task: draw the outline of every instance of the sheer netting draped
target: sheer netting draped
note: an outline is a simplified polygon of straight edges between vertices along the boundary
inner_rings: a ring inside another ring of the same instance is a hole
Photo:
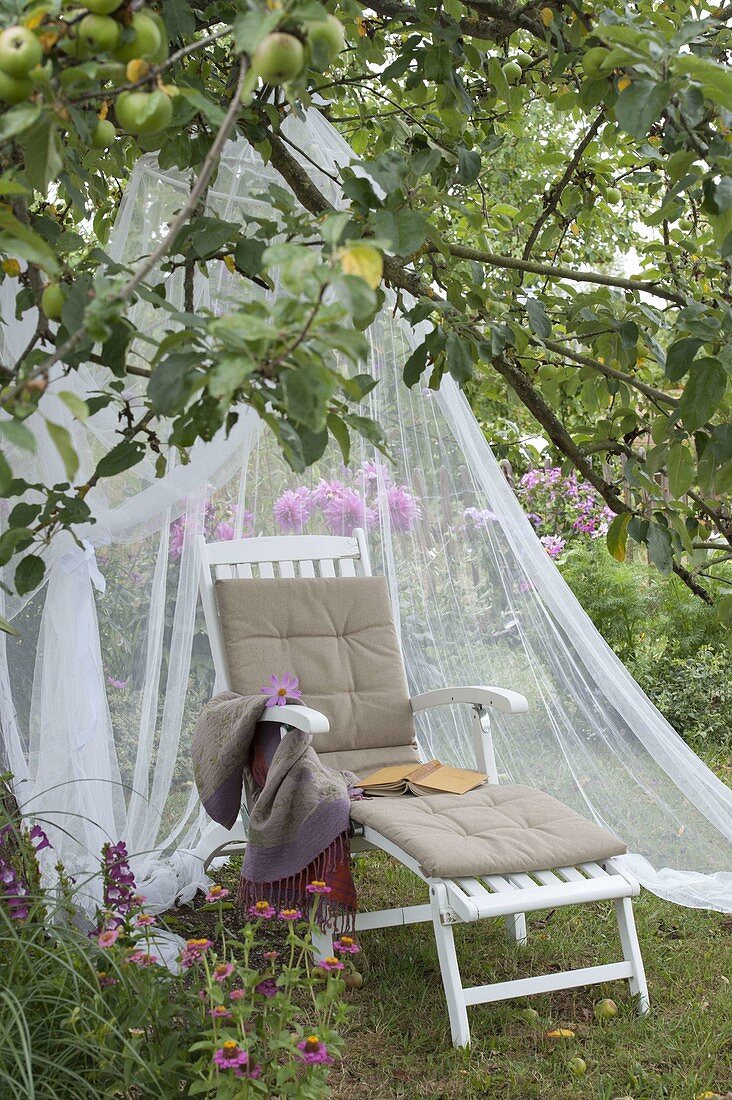
[[[4,613],[20,634],[0,637],[0,702],[5,753],[23,809],[47,823],[57,851],[78,878],[93,873],[103,840],[127,840],[147,904],[160,910],[191,896],[206,879],[193,850],[206,824],[191,778],[190,743],[196,716],[213,689],[213,668],[198,601],[197,533],[215,540],[288,532],[349,534],[356,526],[366,529],[374,570],[388,576],[411,691],[457,684],[499,684],[522,692],[530,702],[529,715],[493,719],[500,778],[541,787],[628,840],[628,866],[652,892],[685,905],[732,910],[732,793],[676,735],[595,629],[542,547],[458,388],[447,378],[439,392],[404,387],[401,368],[418,338],[388,303],[369,332],[375,388],[366,401],[387,435],[391,461],[358,439],[348,469],[335,448],[304,475],[294,475],[254,413],[244,412],[231,434],[194,447],[190,462],[156,479],[152,460],[99,485],[87,496],[95,521],[78,532],[81,546],[64,533],[47,550],[47,580],[29,599],[7,598]],[[154,155],[145,155],[133,172],[111,243],[112,255],[129,263],[146,254],[169,222],[190,184],[184,175],[158,168]],[[245,142],[230,143],[207,201],[211,210],[246,227],[267,208],[258,197],[269,180],[284,183]],[[106,381],[104,368],[87,367],[49,385],[37,413],[70,429],[81,459],[78,481],[87,478],[119,426],[113,410],[80,424],[53,392],[62,389],[88,395]],[[313,168],[312,161],[331,170],[352,161],[351,150],[314,108],[302,119],[288,119],[287,133],[319,187],[337,204],[333,181]],[[472,765],[469,715],[443,707],[418,720],[423,751],[449,762]],[[220,263],[210,263],[209,277],[196,284],[196,308],[224,311],[242,293],[241,280]],[[13,455],[14,469],[31,481],[58,482],[66,478],[51,440],[40,426],[38,452]],[[13,284],[7,281],[3,306],[5,353],[20,355],[34,319],[12,322]],[[147,333],[165,322],[142,303],[133,321]],[[182,297],[182,286],[169,285],[168,298]]]

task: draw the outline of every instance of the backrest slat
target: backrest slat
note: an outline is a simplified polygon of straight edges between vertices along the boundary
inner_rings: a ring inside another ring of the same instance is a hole
[[[341,577],[356,577],[356,566],[353,559],[347,558],[339,559],[340,573]]]
[[[259,575],[263,578],[273,578],[275,577],[273,562],[271,561],[259,561]]]
[[[333,559],[321,559],[319,563],[321,577],[335,577],[336,575],[334,563]]]
[[[313,560],[302,560],[298,562],[301,578],[312,578],[316,576],[314,564]]]
[[[294,563],[291,561],[280,561],[279,566],[280,576],[284,578],[291,578],[295,577],[295,572]]]

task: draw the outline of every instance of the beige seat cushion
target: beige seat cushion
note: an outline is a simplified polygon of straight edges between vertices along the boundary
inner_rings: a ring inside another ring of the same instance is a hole
[[[386,581],[383,577],[340,578],[224,579],[216,581],[216,594],[232,691],[246,695],[257,693],[272,674],[294,673],[298,678],[304,702],[328,716],[331,732],[314,738],[314,747],[325,763],[338,770],[351,770],[361,776],[388,764],[417,762],[414,724],[402,659],[393,620]]]
[[[482,786],[464,795],[439,794],[422,797],[380,797],[354,802],[351,809],[351,820],[375,829],[414,858],[427,876],[449,878],[525,872],[600,860],[627,851],[624,843],[545,793],[525,786]]]

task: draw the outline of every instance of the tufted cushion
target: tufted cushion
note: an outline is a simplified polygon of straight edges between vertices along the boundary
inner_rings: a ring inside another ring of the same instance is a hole
[[[600,860],[626,852],[626,845],[599,826],[587,820],[544,792],[523,786],[483,786],[464,795],[443,794],[420,797],[380,797],[354,802],[351,808],[351,820],[375,829],[416,859],[427,876],[449,878],[525,872]]]
[[[386,581],[384,577],[217,580],[215,588],[232,691],[246,695],[257,693],[272,673],[291,672],[298,676],[304,702],[328,716],[331,731],[314,739],[314,747],[326,764],[339,770],[351,770],[362,776],[388,764],[417,762],[414,725],[400,649],[395,631]]]

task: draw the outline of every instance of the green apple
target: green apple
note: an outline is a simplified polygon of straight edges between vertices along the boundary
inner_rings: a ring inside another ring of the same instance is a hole
[[[121,128],[133,134],[142,135],[152,134],[168,126],[172,116],[172,102],[164,92],[157,90],[152,92],[138,91],[121,93],[117,98],[115,108],[116,117]]]
[[[24,77],[39,64],[42,58],[42,48],[39,40],[32,31],[25,27],[18,25],[14,25],[0,33],[0,69],[9,76],[16,77]]]
[[[575,1076],[583,1076],[587,1070],[587,1065],[584,1059],[578,1056],[576,1056],[569,1060],[568,1066],[571,1073]]]
[[[537,1010],[530,1008],[524,1008],[520,1013],[521,1018],[532,1025],[538,1023],[540,1016]]]
[[[598,46],[589,49],[584,55],[581,61],[582,68],[585,75],[591,79],[597,79],[602,77],[608,75],[608,70],[603,67],[610,52],[607,48]]]
[[[617,1016],[618,1012],[617,1004],[611,998],[606,998],[596,1003],[594,1007],[595,1016],[601,1020],[608,1020]]]
[[[168,32],[163,19],[158,13],[149,10],[146,14],[156,23],[160,32],[161,40],[160,48],[148,59],[153,63],[157,65],[163,64],[168,58],[169,54]]]
[[[62,308],[64,301],[64,293],[60,285],[55,283],[51,283],[46,285],[42,293],[41,302],[41,310],[48,320],[61,321]]]
[[[110,52],[117,47],[120,36],[120,24],[109,15],[88,14],[82,19],[78,28],[78,33],[85,44],[94,52]]]
[[[345,33],[342,25],[337,18],[329,14],[325,19],[310,23],[307,29],[307,34],[316,62],[324,62],[323,67],[329,66],[342,51],[345,46]]]
[[[126,63],[134,59],[150,59],[159,51],[162,45],[162,36],[158,25],[151,15],[144,11],[140,11],[133,15],[130,26],[134,34],[133,38],[119,46],[114,53],[115,58]]]
[[[522,69],[520,65],[517,61],[511,60],[502,65],[502,70],[506,79],[509,84],[515,84],[521,79],[522,73]]]
[[[254,73],[267,83],[277,85],[288,83],[297,77],[302,70],[305,57],[302,43],[292,35],[284,32],[275,32],[266,36],[256,49],[251,62]]]
[[[85,7],[92,13],[106,15],[116,11],[121,5],[124,0],[86,0]]]
[[[605,189],[605,198],[608,204],[615,205],[621,201],[621,192],[617,187],[611,186]]]
[[[10,76],[0,70],[0,100],[11,105],[18,103],[29,98],[35,89],[32,81],[29,77],[25,76],[17,78]]]
[[[98,122],[92,134],[91,143],[91,147],[96,150],[104,150],[109,148],[114,142],[116,135],[116,130],[114,124],[109,120],[105,119]]]
[[[347,972],[344,975],[344,980],[347,988],[352,989],[358,989],[362,988],[364,981],[363,975],[357,971]]]
[[[692,220],[685,217],[681,217],[678,222],[678,228],[688,232],[694,228],[694,224]]]
[[[521,52],[516,56],[515,60],[521,67],[523,69],[533,64],[534,60],[532,56],[525,52]]]

